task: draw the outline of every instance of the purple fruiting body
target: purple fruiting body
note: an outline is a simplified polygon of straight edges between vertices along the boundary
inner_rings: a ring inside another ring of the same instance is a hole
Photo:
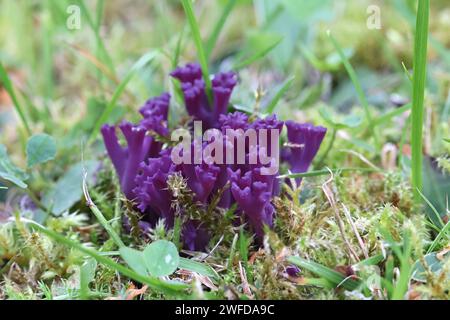
[[[290,168],[293,173],[302,173],[307,171],[319,149],[322,142],[325,136],[327,129],[320,126],[315,126],[309,123],[300,124],[293,121],[286,121],[287,132],[287,136],[290,146],[283,154],[283,158],[290,164]]]
[[[203,125],[206,129],[217,127],[219,116],[226,113],[232,91],[237,82],[236,74],[232,72],[220,73],[215,76],[212,81],[212,105],[210,105],[202,76],[200,65],[191,63],[183,67],[179,67],[170,74],[180,81],[187,111],[194,119],[202,121]]]
[[[278,166],[274,174],[261,174],[266,167],[260,159],[255,163],[237,164],[237,154],[231,154],[235,163],[208,163],[174,164],[171,158],[171,148],[163,149],[163,144],[155,139],[155,135],[169,137],[170,132],[167,124],[170,100],[169,93],[164,93],[159,96],[148,100],[139,110],[143,118],[137,125],[125,121],[118,126],[126,140],[126,146],[120,145],[115,126],[104,125],[101,130],[106,149],[119,178],[122,191],[128,199],[134,201],[144,217],[140,225],[147,230],[160,218],[164,218],[167,228],[174,226],[175,213],[172,204],[174,198],[167,184],[169,177],[176,173],[181,174],[198,204],[206,207],[219,190],[223,191],[218,207],[226,209],[237,202],[237,214],[246,220],[260,240],[264,234],[264,225],[272,228],[275,211],[272,201],[274,196],[279,194]],[[285,123],[277,119],[276,115],[255,119],[252,123],[246,114],[239,112],[227,113],[228,106],[233,89],[237,82],[237,75],[232,72],[219,73],[212,78],[210,100],[206,91],[201,67],[192,63],[176,69],[170,75],[179,80],[187,112],[195,120],[200,120],[204,129],[214,128],[226,135],[227,129],[242,132],[253,128],[257,133],[256,146],[245,141],[245,159],[249,160],[256,153],[259,158],[262,151],[266,151],[266,156],[277,157],[280,150],[272,148],[272,130],[277,130],[280,134],[286,124],[289,146],[281,151],[281,158],[288,162],[291,171],[297,173],[306,171],[317,153],[326,133],[326,128],[289,121]],[[185,247],[190,250],[204,250],[210,239],[211,226],[206,226],[202,221],[185,219],[181,232]],[[262,129],[266,129],[268,146],[262,147],[262,139],[259,134]],[[224,148],[233,141],[224,139]],[[204,151],[205,144],[200,149]]]

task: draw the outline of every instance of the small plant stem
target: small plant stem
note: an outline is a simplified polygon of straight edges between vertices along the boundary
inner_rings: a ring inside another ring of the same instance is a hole
[[[397,256],[400,261],[400,276],[397,281],[392,295],[392,300],[403,300],[405,297],[405,295],[408,290],[411,273],[412,265],[409,260],[410,258],[412,248],[410,238],[410,234],[406,231],[403,235],[403,247],[401,253]]]
[[[121,228],[121,224],[122,218],[120,202],[120,189],[118,189],[116,193],[116,198],[114,206],[114,219],[113,228],[118,235],[120,236]]]
[[[236,247],[238,238],[238,234],[235,234],[234,239],[233,237],[232,245],[230,251],[229,259],[227,263],[227,269],[230,273],[231,272],[233,264],[234,256],[236,251]]]
[[[182,248],[181,247],[180,241],[181,227],[182,222],[180,216],[178,215],[176,215],[174,223],[173,234],[173,242],[178,249]]]
[[[325,160],[332,148],[334,144],[338,130],[335,128],[332,129],[332,134],[331,139],[328,145],[326,150],[323,154],[320,159],[314,167],[317,168],[323,167],[322,166]]]
[[[432,252],[436,247],[444,236],[449,233],[450,229],[450,221],[446,223],[446,224],[439,233],[434,240],[430,246],[426,253],[428,254]]]
[[[88,255],[104,265],[109,267],[134,280],[148,285],[156,290],[168,293],[169,294],[183,296],[180,290],[184,290],[187,286],[183,284],[167,283],[157,278],[142,275],[124,266],[117,263],[111,259],[90,248],[87,248],[81,244],[71,240],[42,226],[34,221],[21,219],[20,222],[24,221],[49,237],[62,244],[75,249]]]
[[[242,262],[248,278],[248,282],[251,283],[253,282],[253,274],[249,268],[248,265],[248,252],[247,239],[245,234],[244,225],[241,225],[239,232],[239,249],[240,257]]]
[[[341,173],[346,172],[354,172],[352,171],[367,172],[369,173],[374,172],[378,172],[382,170],[373,168],[354,167],[346,167],[342,168],[331,168],[333,169],[328,168],[319,170],[314,170],[302,173],[294,173],[281,175],[276,178],[280,179],[289,178],[295,178],[293,179],[299,178],[312,177],[331,174],[330,173],[330,172],[334,173],[339,172]]]
[[[89,194],[86,181],[87,172],[85,172],[85,175],[83,181],[83,191],[86,201],[87,206],[89,207],[100,223],[105,229],[107,231],[111,238],[116,244],[119,248],[125,247],[125,245],[118,234],[117,234],[101,212],[92,200]]]
[[[101,212],[93,202],[91,204],[87,204],[96,217],[100,223],[102,225],[119,248],[121,247],[125,247],[125,245],[118,234],[115,232],[107,220],[106,220]]]

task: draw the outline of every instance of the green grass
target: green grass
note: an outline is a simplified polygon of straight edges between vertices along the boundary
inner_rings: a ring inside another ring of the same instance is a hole
[[[266,112],[269,114],[273,114],[278,103],[283,96],[290,87],[295,78],[296,77],[291,77],[284,82],[280,88],[275,94],[271,100],[268,104],[266,108]]]
[[[181,0],[186,17],[190,26],[191,32],[197,51],[197,56],[202,69],[203,77],[205,84],[206,90],[211,100],[211,82],[208,65],[207,56],[204,47],[199,28],[192,5],[191,0]]]
[[[274,42],[268,44],[263,48],[259,51],[256,52],[250,56],[245,58],[243,58],[235,62],[233,66],[233,70],[238,70],[242,69],[263,58],[264,57],[280,44],[283,40],[284,39],[280,38],[273,41]]]
[[[450,238],[450,221],[445,224],[445,225],[439,232],[430,246],[427,251],[427,255],[428,254],[434,251],[438,245],[441,240],[445,237],[448,239]]]
[[[332,173],[357,172],[375,172],[380,171],[373,168],[351,168],[341,167],[343,168],[328,169],[314,170],[303,173],[295,173],[282,175],[278,177],[279,179],[290,178],[298,178],[313,177],[325,175],[328,175]]]
[[[205,56],[208,61],[210,57],[212,52],[215,47],[221,31],[224,26],[226,21],[232,10],[237,2],[237,0],[228,0],[225,6],[224,6],[221,14],[211,33],[205,46]]]
[[[96,122],[92,131],[89,137],[88,143],[92,143],[94,141],[98,134],[102,125],[106,122],[116,106],[119,99],[122,94],[125,90],[128,84],[138,71],[146,65],[156,57],[160,52],[153,50],[146,53],[135,62],[126,75],[119,84],[115,90],[113,94],[111,99]]]
[[[90,249],[78,243],[56,233],[32,221],[27,221],[31,226],[47,236],[60,243],[77,250],[95,259],[96,261],[105,265],[136,281],[143,283],[156,290],[167,294],[170,296],[179,296],[181,291],[185,290],[189,287],[182,283],[170,282],[171,283],[152,277],[142,275],[120,264],[92,249]]]
[[[95,38],[96,42],[96,49],[98,53],[98,57],[100,61],[107,65],[109,69],[109,72],[115,75],[115,69],[114,64],[107,50],[103,40],[100,34],[101,19],[103,10],[102,10],[104,5],[103,0],[97,1],[97,6],[96,15],[97,21],[94,20],[89,9],[85,4],[84,0],[75,0],[80,7],[82,12],[86,18],[89,26],[94,33]]]
[[[354,290],[362,284],[357,280],[351,278],[347,278],[338,272],[313,261],[309,261],[299,257],[288,257],[287,261],[294,264],[309,271],[318,276],[325,279],[331,283],[337,288],[339,287],[343,287],[348,290]]]
[[[23,107],[19,101],[16,95],[14,88],[10,79],[7,72],[2,63],[0,63],[0,79],[2,84],[8,93],[12,100],[16,111],[26,131],[26,132],[29,136],[32,134],[31,129],[26,116],[25,115],[25,111]]]
[[[85,197],[87,197],[88,205],[88,206],[99,222],[105,229],[107,231],[111,238],[119,248],[125,247],[125,245],[121,239],[118,233],[114,230],[110,224],[111,223],[107,221],[102,213],[95,204],[90,199],[87,189],[86,183],[84,181],[83,183],[83,188],[85,193]]]
[[[44,104],[47,116],[50,116],[49,104],[54,97],[54,85],[53,66],[54,50],[53,37],[54,39],[53,30],[53,26],[52,15],[48,9],[46,14],[43,19],[43,28],[44,26],[43,39],[42,53],[43,59],[43,68],[45,80],[44,81],[44,93],[46,100]],[[49,9],[51,5],[50,0],[48,0],[43,3]]]
[[[429,11],[430,4],[429,0],[419,0],[416,23],[415,39],[414,44],[414,62],[413,85],[413,89],[411,131],[411,144],[412,154],[411,163],[411,178],[414,192],[417,201],[422,200],[418,191],[422,191],[423,179],[422,175],[423,157],[422,151],[423,141],[423,134],[424,112],[424,100],[426,85],[426,73],[427,59],[428,37]]]
[[[380,143],[378,135],[374,126],[373,118],[370,109],[367,99],[357,75],[354,69],[350,63],[343,50],[340,45],[331,33],[331,31],[328,31],[328,35],[334,47],[337,51],[346,70],[352,82],[357,94],[359,100],[364,110],[365,115],[368,125],[369,131],[374,140],[377,147],[379,147],[379,143]]]
[[[393,118],[401,115],[408,111],[412,108],[412,104],[409,103],[401,107],[397,108],[378,117],[379,118],[374,119],[373,123],[374,127],[384,124],[388,122]]]

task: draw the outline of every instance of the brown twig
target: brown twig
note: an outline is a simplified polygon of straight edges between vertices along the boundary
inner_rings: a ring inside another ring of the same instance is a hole
[[[332,171],[330,170],[331,175],[330,179],[325,182],[322,186],[322,188],[334,212],[335,218],[337,222],[340,232],[349,252],[349,257],[355,259],[357,263],[358,261],[359,263],[359,258],[357,254],[353,249],[350,244],[345,234],[345,229],[344,224],[341,218],[340,219],[339,211],[337,207],[335,199],[332,191],[328,184],[332,181],[333,181],[334,177]]]
[[[358,241],[360,247],[366,259],[368,259],[369,258],[368,251],[356,227],[356,226],[353,221],[349,211],[346,206],[342,203],[342,206],[344,210],[344,213],[348,221],[351,226],[354,233]]]

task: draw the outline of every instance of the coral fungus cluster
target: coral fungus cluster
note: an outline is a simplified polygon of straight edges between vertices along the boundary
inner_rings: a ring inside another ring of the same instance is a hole
[[[119,178],[122,191],[128,199],[134,202],[143,215],[143,219],[150,225],[159,219],[163,218],[167,227],[171,228],[174,224],[175,210],[173,205],[174,197],[168,185],[169,177],[177,173],[184,178],[198,205],[208,205],[216,194],[221,192],[218,206],[226,209],[237,202],[236,216],[244,217],[251,229],[260,240],[264,234],[264,225],[272,227],[275,211],[272,200],[280,191],[278,171],[271,174],[263,174],[265,165],[259,160],[253,163],[236,161],[221,163],[206,161],[177,164],[172,161],[171,156],[172,147],[164,145],[155,138],[155,134],[169,138],[168,115],[170,96],[167,92],[159,96],[148,100],[140,110],[143,119],[137,124],[125,122],[119,125],[126,142],[126,147],[120,146],[115,127],[107,125],[103,126],[102,132],[106,149]],[[290,170],[295,173],[307,170],[318,150],[326,132],[326,128],[291,121],[283,122],[277,119],[276,115],[250,120],[246,114],[238,112],[228,113],[230,99],[233,89],[237,83],[236,73],[230,72],[216,74],[211,82],[210,95],[207,91],[200,66],[196,64],[188,64],[172,72],[171,76],[179,80],[187,112],[194,121],[201,121],[204,129],[216,129],[222,133],[228,129],[244,131],[250,129],[258,131],[262,129],[273,130],[280,134],[286,124],[288,144],[282,151],[283,158],[290,166]],[[204,250],[210,236],[201,221],[191,219],[183,222],[182,237],[185,247],[191,250]],[[272,151],[270,135],[272,131],[268,131],[269,146],[262,146],[259,135],[254,146],[247,141],[245,147],[245,159],[248,160],[252,153],[259,153],[264,147]],[[237,160],[238,154],[230,156]],[[204,150],[205,145],[196,146]],[[224,141],[225,146],[231,141]]]

